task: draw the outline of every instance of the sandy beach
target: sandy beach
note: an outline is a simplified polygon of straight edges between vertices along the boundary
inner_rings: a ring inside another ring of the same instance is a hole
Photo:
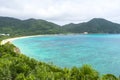
[[[0,45],[3,45],[8,42],[13,43],[11,42],[17,39],[27,38],[31,37],[44,36],[48,36],[48,34],[45,35],[38,35],[26,36],[19,37],[11,38],[6,39],[1,41]],[[52,35],[69,35],[67,34],[49,34],[49,36]],[[77,35],[75,34],[68,34],[71,35]]]
[[[7,43],[8,42],[13,43],[11,42],[17,39],[27,38],[31,37],[44,36],[46,35],[34,35],[32,36],[27,36],[19,37],[11,38],[3,40],[2,40],[0,44],[3,45]]]

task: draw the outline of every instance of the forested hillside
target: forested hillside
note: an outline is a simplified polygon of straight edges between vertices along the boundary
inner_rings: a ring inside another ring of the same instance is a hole
[[[104,19],[99,18],[95,18],[87,22],[76,24],[71,23],[71,24],[64,25],[62,28],[68,32],[75,33],[81,33],[85,32],[92,33],[120,33],[120,24],[114,23]]]
[[[61,34],[68,33],[81,33],[85,32],[92,33],[120,33],[120,24],[114,23],[104,19],[99,18],[95,18],[87,22],[77,24],[73,24],[73,23],[62,26],[55,24],[54,23],[39,19],[32,19],[22,20],[14,18],[6,17],[0,17],[0,34],[5,33],[10,34],[12,36],[22,36],[31,35],[46,34],[58,34],[63,33]]]
[[[13,18],[7,17],[0,17],[0,33],[4,33],[11,34],[13,36],[17,36],[30,35],[45,34],[57,34],[62,32],[60,31],[62,31],[60,26],[56,24],[43,20],[38,19],[40,20],[35,19],[21,20]]]

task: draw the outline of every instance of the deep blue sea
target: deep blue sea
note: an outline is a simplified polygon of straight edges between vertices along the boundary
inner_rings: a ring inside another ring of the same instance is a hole
[[[22,53],[28,56],[36,59],[42,61],[49,63],[53,63],[55,65],[62,67],[66,67],[70,68],[74,66],[80,67],[84,64],[89,64],[98,71],[102,74],[107,73],[111,73],[116,75],[120,75],[120,35],[114,34],[92,34],[84,35],[79,34],[75,35],[51,35],[35,37],[20,39],[18,39],[12,42],[18,47],[19,47]]]

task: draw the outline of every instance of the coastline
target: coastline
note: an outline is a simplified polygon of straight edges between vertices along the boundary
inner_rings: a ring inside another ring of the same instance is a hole
[[[31,36],[27,36],[17,37],[5,39],[1,41],[0,45],[3,45],[9,42],[12,43],[12,41],[17,40],[15,39],[20,39],[33,37],[44,36],[46,35],[33,35]]]
[[[68,34],[49,34],[37,35],[26,36],[16,37],[5,39],[0,42],[0,45],[3,45],[7,43],[8,42],[13,43],[11,42],[17,39],[27,38],[32,37],[44,36],[57,35],[78,35],[79,34],[83,35],[87,35],[89,34],[76,33],[70,33]]]
[[[17,39],[28,38],[33,37],[44,36],[57,35],[77,35],[75,34],[45,34],[43,35],[36,35],[26,36],[16,37],[5,39],[0,42],[0,45],[3,45],[9,42],[12,43],[12,41],[16,40]]]

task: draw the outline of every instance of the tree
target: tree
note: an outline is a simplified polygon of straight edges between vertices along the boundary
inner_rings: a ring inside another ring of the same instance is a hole
[[[117,77],[112,74],[105,74],[107,75],[103,75],[102,80],[118,80]]]
[[[99,77],[99,75],[97,71],[91,68],[91,66],[87,65],[83,65],[80,69],[80,76],[81,80],[97,80]]]
[[[19,73],[15,79],[16,80],[26,80],[26,79],[23,73],[20,73],[20,75]]]

